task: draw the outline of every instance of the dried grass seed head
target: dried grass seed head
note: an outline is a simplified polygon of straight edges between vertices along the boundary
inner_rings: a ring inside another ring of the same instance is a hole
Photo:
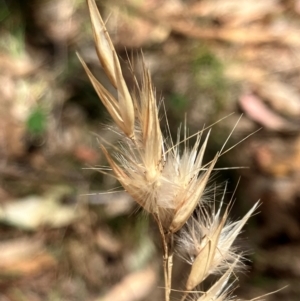
[[[81,62],[101,100],[120,129],[126,136],[132,139],[134,138],[134,126],[135,118],[133,101],[129,92],[123,76],[120,64],[115,50],[103,21],[94,0],[87,0],[93,31],[97,54],[103,68],[112,85],[116,88],[118,95],[118,101],[103,87],[93,75],[84,62],[79,56]]]
[[[220,274],[227,270],[240,256],[233,247],[233,243],[242,228],[258,206],[257,202],[241,220],[232,223],[228,221],[228,205],[224,213],[221,217],[221,205],[215,215],[214,208],[209,210],[204,207],[200,208],[196,218],[192,217],[188,222],[186,227],[179,236],[178,239],[179,250],[181,250],[182,254],[192,265],[191,271],[186,285],[188,290],[192,289],[206,278],[210,274]],[[241,263],[237,262],[235,267],[241,267]]]
[[[102,148],[107,159],[118,179],[128,193],[147,211],[151,213],[159,212],[162,224],[168,230],[172,229],[175,233],[183,225],[190,216],[195,207],[199,204],[206,188],[207,182],[217,158],[212,162],[207,170],[202,165],[202,159],[208,137],[207,137],[199,152],[198,151],[200,142],[198,141],[191,150],[185,147],[181,156],[179,152],[179,145],[171,150],[162,151],[163,155],[164,161],[156,164],[154,160],[145,160],[145,155],[147,155],[143,147],[143,143],[139,144],[138,148],[134,147],[131,141],[124,152],[115,159],[111,155],[103,145]],[[150,177],[148,172],[151,167],[153,170]]]
[[[220,278],[204,293],[198,298],[195,300],[200,301],[225,301],[234,300],[230,297],[231,289],[234,283],[229,283],[229,280],[235,269],[237,264],[238,264],[239,258],[236,258],[236,260]]]
[[[79,55],[79,58],[98,95],[124,136],[124,147],[117,148],[115,157],[102,145],[102,149],[117,178],[128,193],[149,213],[159,213],[161,221],[167,231],[176,232],[184,225],[201,199],[207,184],[210,174],[218,157],[217,155],[206,171],[202,167],[203,156],[207,143],[208,135],[199,152],[200,134],[192,150],[185,146],[180,156],[180,142],[168,148],[161,132],[155,95],[150,75],[142,59],[143,73],[141,85],[137,83],[137,93],[131,96],[123,77],[119,61],[114,48],[94,0],[87,0],[90,13],[96,45],[97,54],[106,74],[117,91],[118,99],[108,92],[94,76]]]

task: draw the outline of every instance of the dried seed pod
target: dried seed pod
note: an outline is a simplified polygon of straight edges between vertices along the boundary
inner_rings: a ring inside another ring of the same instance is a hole
[[[192,268],[186,285],[188,290],[192,289],[206,278],[210,274],[219,274],[225,271],[235,263],[235,267],[241,267],[242,264],[236,260],[241,257],[237,252],[236,248],[232,246],[234,241],[247,221],[259,205],[258,201],[241,220],[232,223],[227,220],[229,208],[227,207],[222,217],[220,217],[221,211],[221,205],[216,214],[212,211],[211,213],[204,209],[201,215],[199,214],[196,219],[194,218],[189,221],[190,224],[187,231],[183,231],[182,236],[179,240],[178,244],[184,246],[186,250],[190,250],[191,254],[186,254],[190,257],[195,257],[195,259],[192,263]]]
[[[211,237],[206,237],[203,241],[203,246],[200,251],[192,265],[192,268],[189,275],[186,285],[186,290],[191,290],[193,289],[206,278],[211,267],[211,264],[214,258],[218,243],[221,232],[226,221],[227,215],[227,209],[219,225],[211,235]]]
[[[117,89],[118,97],[118,101],[101,85],[93,75],[79,55],[78,55],[81,62],[101,100],[118,126],[124,133],[128,137],[132,139],[134,138],[134,128],[135,118],[133,101],[129,92],[123,76],[120,64],[117,55],[106,28],[94,0],[87,0],[94,36],[98,57],[104,70],[112,85]]]
[[[115,73],[115,66],[113,56],[114,51],[114,47],[111,40],[104,23],[98,10],[95,0],[87,0],[91,21],[96,49],[97,54],[103,68],[113,86],[117,89],[117,83]]]

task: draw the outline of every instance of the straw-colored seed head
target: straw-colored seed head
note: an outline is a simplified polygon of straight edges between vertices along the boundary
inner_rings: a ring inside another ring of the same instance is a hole
[[[209,176],[218,157],[213,160],[208,169],[202,173],[202,160],[198,159],[203,156],[204,148],[197,155],[197,147],[200,141],[200,139],[192,150],[185,149],[180,157],[179,152],[179,146],[173,147],[172,151],[162,151],[162,155],[165,159],[163,164],[155,158],[151,158],[151,152],[147,153],[144,148],[134,148],[131,142],[123,153],[119,152],[115,160],[103,145],[102,147],[103,151],[117,178],[128,193],[147,211],[153,214],[158,211],[163,225],[167,231],[175,232],[179,230],[188,219],[197,205],[198,205],[205,190]]]
[[[170,137],[165,138],[162,133],[159,120],[157,103],[149,72],[142,59],[143,70],[141,84],[136,80],[136,93],[130,93],[123,76],[119,60],[94,0],[87,0],[91,18],[98,57],[107,76],[116,91],[117,98],[101,85],[78,54],[80,60],[99,97],[119,129],[121,140],[119,145],[115,147],[113,155],[103,144],[101,148],[116,177],[123,187],[144,210],[153,215],[158,223],[164,246],[165,274],[165,283],[170,286],[171,281],[172,253],[168,248],[173,246],[172,240],[166,241],[181,229],[178,242],[191,262],[192,267],[186,283],[186,291],[192,290],[207,278],[209,274],[223,274],[211,288],[193,300],[202,301],[227,301],[231,300],[227,283],[235,268],[241,266],[240,261],[241,257],[232,246],[233,242],[246,222],[257,207],[258,203],[239,221],[232,223],[227,221],[229,208],[226,208],[225,213],[221,215],[221,205],[216,214],[214,209],[208,210],[209,205],[203,202],[207,184],[218,158],[218,153],[208,165],[203,165],[203,157],[207,144],[209,133],[200,148],[201,135],[197,133],[197,139],[192,148],[188,147],[186,142],[189,138],[185,137],[181,142],[179,134],[175,145]],[[166,287],[166,301],[170,301],[167,295],[171,292],[171,287]],[[196,208],[199,210],[197,218],[191,217]]]
[[[228,206],[222,217],[221,214],[221,206],[216,214],[212,211],[202,208],[197,217],[190,219],[186,228],[179,237],[178,241],[179,249],[185,250],[183,256],[187,256],[187,262],[191,260],[192,268],[186,284],[186,289],[191,290],[206,278],[210,274],[218,274],[227,270],[235,262],[235,266],[240,267],[241,265],[235,260],[240,257],[232,246],[235,239],[240,232],[242,228],[258,206],[257,202],[248,213],[239,221],[231,223],[227,221],[228,215]]]
[[[231,300],[229,290],[232,285],[233,284],[228,284],[230,276],[232,275],[235,268],[238,263],[239,259],[240,258],[237,258],[223,275],[223,276],[218,279],[215,283],[215,284],[210,287],[209,290],[204,293],[198,298],[195,300],[200,301],[222,301]]]
[[[103,68],[113,86],[116,88],[117,84],[115,72],[115,66],[113,57],[114,55],[114,47],[107,31],[105,25],[97,8],[96,4],[94,0],[87,0],[88,7],[89,9],[92,26],[93,31],[97,54]]]
[[[187,187],[184,192],[185,196],[181,196],[181,201],[178,205],[175,211],[174,217],[170,226],[169,230],[174,233],[181,229],[186,222],[189,218],[195,209],[207,185],[208,179],[218,158],[217,154],[214,159],[210,165],[209,169],[195,182],[195,188],[191,192]],[[192,181],[190,179],[190,184]]]
[[[131,96],[123,77],[119,61],[102,19],[93,0],[88,0],[98,56],[105,71],[112,84],[117,90],[118,99],[105,89],[90,71],[80,56],[78,56],[97,93],[123,135],[128,138],[123,141],[123,146],[116,150],[114,158],[103,145],[103,151],[117,178],[128,193],[135,199],[137,203],[150,213],[159,214],[161,222],[167,231],[176,232],[184,225],[199,202],[205,190],[211,172],[217,160],[217,155],[206,172],[202,167],[203,156],[207,144],[208,136],[199,151],[200,134],[194,146],[191,150],[186,147],[180,156],[180,141],[175,145],[167,146],[161,131],[155,94],[152,85],[150,74],[143,63],[143,74],[141,84],[137,84],[137,93]]]
[[[116,88],[118,96],[117,100],[103,87],[93,75],[79,55],[79,58],[101,100],[120,129],[126,136],[132,139],[134,138],[134,128],[135,118],[133,102],[122,74],[121,67],[117,55],[106,28],[94,0],[87,0],[91,19],[97,53],[102,66],[112,85]]]

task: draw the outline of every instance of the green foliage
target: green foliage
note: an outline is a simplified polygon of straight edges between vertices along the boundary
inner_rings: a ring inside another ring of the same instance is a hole
[[[257,275],[254,277],[252,277],[251,282],[254,286],[258,287],[263,288],[267,287],[277,282],[273,279],[270,277],[269,277],[262,275]]]
[[[216,110],[221,109],[222,105],[226,100],[228,95],[228,85],[224,75],[224,69],[222,64],[215,54],[211,52],[208,48],[202,47],[198,49],[195,58],[192,62],[192,69],[196,83],[198,86],[208,99],[214,99],[216,106]]]
[[[187,99],[184,95],[177,93],[175,93],[170,96],[169,100],[173,110],[177,113],[181,113],[186,111],[187,109],[188,100]]]
[[[3,1],[0,1],[0,22],[4,21],[9,15],[9,10],[7,4],[6,5],[5,1],[1,0]]]
[[[23,56],[25,52],[25,27],[20,11],[15,9],[18,5],[15,3],[9,3],[6,1],[0,0],[0,21],[1,29],[0,50],[5,52],[11,56],[17,58],[19,58]]]
[[[33,109],[28,118],[26,124],[27,129],[30,134],[36,135],[41,134],[45,131],[46,127],[46,121],[47,117],[46,114],[42,108],[38,107],[37,107]]]

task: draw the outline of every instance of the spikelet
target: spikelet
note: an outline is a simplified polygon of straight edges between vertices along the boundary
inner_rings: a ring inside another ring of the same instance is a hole
[[[211,300],[218,301],[224,301],[228,300],[229,301],[230,295],[229,289],[231,288],[232,284],[232,283],[228,285],[230,278],[231,274],[232,275],[235,268],[239,261],[239,258],[236,258],[235,262],[233,262],[226,272],[225,272],[221,278],[216,281],[214,285],[213,285],[205,292],[198,298],[195,300],[200,301],[213,301]]]
[[[142,83],[137,85],[137,93],[131,96],[124,80],[117,55],[95,3],[94,0],[87,0],[92,23],[97,53],[104,70],[112,84],[117,90],[117,99],[103,87],[91,72],[81,57],[79,58],[98,95],[125,138],[123,144],[114,156],[102,145],[102,150],[114,172],[116,177],[125,189],[135,200],[141,206],[148,212],[152,214],[159,214],[160,220],[166,231],[177,232],[186,222],[198,204],[205,189],[210,175],[217,160],[218,154],[206,170],[202,168],[202,160],[207,143],[208,135],[200,150],[200,134],[192,150],[185,148],[180,156],[180,142],[170,148],[167,146],[160,127],[157,104],[150,74],[143,63]]]
[[[240,261],[241,257],[232,246],[235,239],[244,225],[257,207],[258,203],[240,220],[231,224],[228,220],[229,205],[221,215],[222,202],[217,212],[209,208],[210,204],[206,203],[203,197],[206,193],[209,178],[219,157],[218,152],[209,164],[203,165],[203,159],[209,136],[209,132],[201,146],[201,134],[196,135],[196,141],[191,149],[185,143],[181,152],[181,145],[188,140],[184,132],[185,139],[181,142],[179,134],[175,145],[170,137],[163,137],[162,131],[160,127],[158,107],[150,74],[142,60],[143,69],[141,83],[136,82],[135,94],[130,92],[125,82],[117,55],[103,21],[98,11],[94,0],[87,0],[91,19],[97,54],[103,68],[112,85],[116,90],[117,98],[111,93],[98,81],[80,56],[78,56],[99,97],[119,129],[119,133],[122,138],[113,155],[104,145],[100,146],[117,179],[123,187],[144,210],[153,215],[158,225],[163,244],[163,248],[165,287],[165,301],[170,301],[172,271],[174,246],[173,245],[174,235],[179,235],[178,245],[185,250],[184,253],[191,262],[191,270],[186,282],[185,291],[189,291],[194,289],[211,274],[218,274],[222,275],[216,283],[204,293],[191,300],[204,301],[224,301],[235,300],[230,297],[229,289],[232,285],[229,281],[234,270],[241,266]],[[182,300],[186,298],[188,293],[184,293]],[[198,213],[194,215],[195,209]]]
[[[221,217],[221,204],[216,215],[213,210],[208,210],[204,208],[199,209],[201,212],[197,214],[197,218],[191,218],[188,223],[187,227],[182,232],[178,239],[178,243],[179,249],[183,250],[184,254],[183,255],[192,266],[190,274],[186,284],[186,289],[191,290],[204,280],[208,275],[221,273],[229,269],[233,265],[239,267],[240,265],[237,260],[241,256],[235,252],[235,250],[232,246],[234,241],[240,232],[242,228],[258,206],[257,202],[248,213],[240,220],[232,223],[228,221],[228,206]]]

